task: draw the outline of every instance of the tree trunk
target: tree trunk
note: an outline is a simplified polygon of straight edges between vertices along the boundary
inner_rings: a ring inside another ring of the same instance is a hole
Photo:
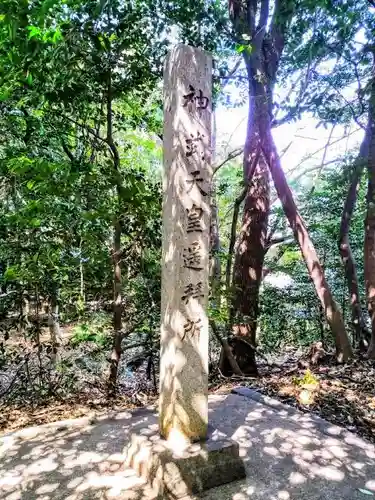
[[[368,175],[367,208],[365,227],[364,260],[364,267],[367,303],[371,321],[371,340],[367,355],[370,359],[375,359],[375,53],[374,55],[373,79],[372,83],[369,114],[369,126],[370,130],[369,151],[367,167]]]
[[[366,133],[361,145],[358,158],[356,160],[352,173],[351,181],[345,202],[341,219],[339,241],[339,249],[343,265],[344,265],[346,279],[349,292],[351,307],[352,319],[352,323],[354,327],[354,338],[356,346],[360,346],[364,339],[368,337],[368,333],[361,306],[358,280],[355,262],[350,246],[349,235],[349,229],[356,202],[359,181],[364,167],[369,154],[370,126],[370,121],[365,132]]]
[[[262,276],[263,264],[266,251],[266,244],[270,201],[268,169],[260,152],[261,144],[260,125],[263,119],[270,121],[270,109],[272,101],[265,83],[258,78],[259,72],[266,74],[266,63],[263,53],[261,42],[254,57],[245,56],[249,87],[249,105],[247,131],[244,153],[244,183],[247,188],[244,206],[242,225],[237,243],[232,285],[233,295],[231,316],[232,330],[235,337],[244,337],[250,345],[256,346],[256,333],[259,308],[259,292]],[[247,365],[241,367],[245,374],[257,374],[255,350],[247,350],[249,356]]]
[[[318,304],[318,321],[320,336],[320,340],[322,344],[323,348],[325,348],[325,344],[324,325],[324,311],[320,302]]]
[[[287,183],[285,175],[282,169],[277,151],[270,129],[263,128],[263,139],[262,150],[270,169],[276,190],[286,216],[293,231],[295,237],[299,245],[309,273],[314,285],[315,289],[324,311],[325,317],[332,331],[335,341],[337,358],[339,362],[347,361],[353,354],[352,348],[346,332],[344,322],[340,310],[333,297],[327,282],[316,251],[308,233],[306,226],[298,211],[291,191]]]
[[[269,187],[268,172],[259,154],[261,147],[262,136],[260,132],[261,121],[266,120],[269,124],[272,118],[273,98],[273,88],[280,59],[284,47],[285,35],[288,29],[295,5],[293,0],[287,2],[275,1],[273,13],[270,12],[270,4],[267,0],[242,2],[228,0],[229,13],[235,33],[244,47],[243,54],[248,80],[249,104],[247,134],[244,152],[244,181],[247,188],[243,217],[243,223],[237,247],[233,276],[233,298],[231,315],[235,321],[233,325],[234,334],[246,338],[250,345],[255,346],[257,319],[259,307],[259,290],[266,247],[267,228],[269,207]],[[256,369],[254,352],[249,360],[249,369]],[[260,161],[253,161],[258,154]]]
[[[221,270],[220,249],[219,219],[216,195],[216,191],[215,180],[212,181],[211,206],[210,237],[210,270],[211,292],[214,302],[214,307],[220,307]],[[216,152],[216,115],[214,111],[212,115],[213,120],[212,127],[212,162],[215,162]]]
[[[210,265],[211,293],[215,302],[219,307],[220,301],[221,270],[220,251],[220,245],[219,226],[218,211],[214,183],[213,184],[211,199],[211,212],[210,235],[210,250],[211,254]]]
[[[232,350],[227,340],[220,335],[215,322],[211,320],[210,325],[215,336],[220,343],[222,347],[219,363],[219,368],[224,376],[229,376],[233,374],[240,376],[243,376],[243,374],[232,352]],[[223,367],[227,362],[231,369],[231,374],[225,375]]]
[[[249,186],[245,200],[242,226],[238,240],[235,258],[233,277],[233,325],[232,329],[235,336],[247,337],[251,345],[256,346],[257,321],[259,310],[259,290],[261,282],[263,265],[266,248],[266,243],[269,207],[269,179],[267,167],[261,156]],[[249,361],[249,367],[244,372],[256,372],[255,358],[254,354]]]
[[[19,303],[19,314],[18,327],[18,331],[19,333],[23,333],[24,331],[24,320],[23,322],[24,314],[24,308],[23,293],[21,288],[19,291],[18,297]]]
[[[58,347],[61,342],[61,337],[59,321],[59,312],[58,291],[58,287],[53,284],[52,288],[49,301],[48,314],[48,325],[50,334],[52,350],[52,354],[51,358],[54,363],[58,361]]]
[[[270,104],[266,86],[257,76],[260,71],[265,72],[265,61],[260,44],[258,48],[258,55],[253,58],[245,57],[249,88],[249,105],[246,140],[244,150],[243,170],[245,189],[245,197],[241,231],[237,239],[232,284],[232,297],[230,314],[233,336],[245,338],[251,346],[256,346],[256,333],[259,308],[259,292],[262,276],[263,265],[266,249],[267,228],[270,203],[269,194],[269,176],[267,167],[260,153],[260,141],[259,126],[263,116],[269,118]],[[243,346],[243,355],[241,361],[241,370],[247,374],[257,374],[256,362],[254,349],[246,349],[246,345],[240,342],[238,346]],[[240,347],[236,350],[242,351]]]
[[[114,333],[111,357],[110,366],[110,373],[108,383],[108,389],[109,395],[114,396],[116,389],[116,383],[119,363],[121,358],[122,326],[122,302],[121,287],[122,283],[121,276],[121,225],[119,221],[117,221],[114,231],[113,258],[114,266],[114,288],[113,311],[113,321]]]
[[[30,306],[29,293],[24,291],[23,296],[23,322],[27,331],[28,330],[30,329],[31,325],[29,318],[30,314]]]
[[[118,368],[121,356],[122,330],[122,301],[121,250],[121,213],[123,198],[122,194],[123,190],[122,180],[120,172],[120,157],[117,147],[113,138],[112,115],[112,102],[111,69],[108,74],[107,103],[107,136],[106,141],[111,152],[114,169],[114,184],[116,189],[118,205],[118,210],[114,224],[114,236],[112,258],[113,256],[114,274],[113,324],[114,330],[113,341],[108,382],[108,396],[113,397],[116,392],[116,387]]]
[[[83,263],[81,258],[80,263],[80,295],[83,301],[84,301],[84,296],[85,298],[84,291],[84,280]]]
[[[79,265],[80,275],[80,296],[79,313],[83,315],[85,308],[85,293],[84,272],[83,260],[82,247],[82,238],[80,241],[80,257],[79,255],[80,261]]]
[[[40,330],[41,332],[40,323],[40,310],[39,291],[37,285],[35,287],[35,321],[36,325],[35,332],[35,342],[38,349],[38,354],[40,351]]]

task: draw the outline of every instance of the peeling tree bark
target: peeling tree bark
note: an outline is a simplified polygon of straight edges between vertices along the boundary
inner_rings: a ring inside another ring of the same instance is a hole
[[[233,330],[234,335],[247,337],[252,345],[256,345],[256,332],[259,309],[259,290],[262,277],[262,272],[265,253],[269,208],[269,187],[268,170],[264,160],[260,159],[245,198],[243,221],[237,245],[234,267],[233,284],[233,306],[236,316],[234,321]]]
[[[364,167],[369,154],[370,122],[367,127],[365,136],[362,142],[359,153],[354,166],[350,184],[343,210],[340,227],[340,232],[338,244],[342,262],[344,266],[346,279],[350,298],[355,345],[359,346],[363,344],[363,340],[369,336],[362,310],[361,305],[358,280],[355,261],[351,250],[349,238],[349,230],[351,221],[355,207],[359,182]]]
[[[257,163],[253,161],[261,148],[261,123],[265,121],[271,126],[273,99],[273,88],[280,59],[284,46],[284,40],[295,6],[294,0],[283,2],[279,0],[275,1],[272,18],[271,17],[269,0],[250,0],[243,2],[236,0],[229,0],[229,12],[233,26],[238,38],[245,47],[243,55],[247,71],[249,100],[249,108],[246,141],[244,151],[244,183],[248,186],[244,206],[242,226],[237,243],[233,274],[232,299],[230,315],[233,334],[247,339],[250,345],[256,346],[256,332],[259,307],[259,291],[265,254],[269,208],[270,204],[269,173],[261,157]],[[253,353],[248,360],[247,373],[256,372],[255,357]],[[234,247],[230,247],[227,268],[227,285],[229,285],[229,276],[228,267]],[[246,44],[251,49],[247,51]]]
[[[243,170],[245,187],[244,192],[244,205],[241,228],[237,239],[234,263],[232,283],[229,287],[229,275],[227,271],[227,282],[228,288],[231,292],[230,313],[230,321],[232,328],[232,332],[235,337],[242,337],[248,341],[250,345],[256,346],[256,334],[259,309],[259,292],[266,249],[266,242],[270,201],[269,176],[268,170],[261,157],[260,148],[259,124],[264,114],[269,115],[269,104],[267,100],[267,90],[265,84],[257,80],[257,66],[264,71],[264,59],[262,55],[262,45],[260,41],[258,49],[258,55],[252,60],[245,58],[247,68],[249,84],[249,105],[247,134],[244,151]],[[247,374],[256,374],[257,370],[255,356],[255,352],[249,350],[250,356],[244,356],[248,359],[243,361],[243,371]],[[235,210],[239,211],[239,204],[242,200],[240,195],[235,202]],[[228,263],[234,248],[232,244],[229,250]],[[232,232],[237,228],[232,226]]]
[[[225,281],[226,285],[226,289],[229,290],[231,286],[232,268],[232,262],[235,246],[237,234],[237,226],[240,208],[247,194],[249,186],[249,182],[246,183],[242,191],[239,195],[235,200],[234,205],[231,229],[229,245],[226,267],[226,276]],[[252,158],[253,166],[250,168],[252,172],[257,165],[260,154],[258,150],[256,156]]]

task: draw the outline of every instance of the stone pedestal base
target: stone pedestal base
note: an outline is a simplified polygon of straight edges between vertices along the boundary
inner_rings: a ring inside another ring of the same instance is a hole
[[[179,452],[173,449],[169,443],[160,437],[158,433],[154,432],[148,435],[133,435],[130,442],[124,451],[126,458],[125,465],[134,469],[138,475],[147,481],[156,497],[162,499],[178,499],[201,493],[203,491],[245,477],[245,469],[242,461],[239,456],[239,447],[237,442],[221,437],[216,440],[211,436],[204,442],[191,444],[183,451]]]

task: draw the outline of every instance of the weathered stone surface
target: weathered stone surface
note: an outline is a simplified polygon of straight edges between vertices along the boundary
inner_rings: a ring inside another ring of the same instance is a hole
[[[154,494],[158,498],[167,499],[188,498],[192,495],[198,494],[210,488],[246,477],[243,461],[239,458],[239,444],[229,439],[221,438],[215,440],[209,437],[206,441],[192,444],[182,451],[178,452],[173,449],[170,443],[155,433],[150,435],[133,435],[129,444],[125,450],[126,460],[125,465],[133,468],[139,476],[150,485]]]
[[[164,129],[163,138],[164,146],[162,283],[161,316],[160,403],[160,431],[163,436],[176,442],[189,442],[205,438],[207,431],[208,320],[206,311],[208,298],[209,248],[211,164],[211,98],[212,64],[211,57],[204,51],[179,44],[167,57],[164,75]]]

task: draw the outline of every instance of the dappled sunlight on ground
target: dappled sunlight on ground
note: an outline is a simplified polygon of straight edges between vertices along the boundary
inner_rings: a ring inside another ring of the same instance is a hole
[[[125,470],[123,463],[124,459],[122,452],[128,434],[137,426],[146,427],[155,423],[156,415],[151,411],[135,411],[133,419],[130,413],[121,413],[113,418],[100,420],[91,425],[83,419],[59,424],[44,430],[40,428],[27,429],[2,438],[0,450],[1,461],[0,466],[0,497],[9,500],[20,498],[39,499],[45,500],[55,498],[77,499],[84,498],[108,498],[117,497],[133,499],[143,498],[144,483],[129,469]]]
[[[239,500],[250,498],[267,498],[272,500],[295,499],[346,499],[364,498],[367,496],[359,489],[367,489],[370,496],[375,489],[375,450],[373,445],[341,428],[298,412],[291,408],[286,411],[282,405],[277,405],[275,409],[258,402],[241,397],[243,404],[237,403],[232,410],[231,423],[238,422],[231,437],[240,443],[240,450],[245,462],[248,478],[235,486],[231,484],[220,489],[220,498]],[[218,499],[219,489],[215,488],[203,497],[207,499]],[[230,432],[229,415],[224,424],[219,424],[219,429],[225,432]],[[211,412],[215,413],[215,403],[211,407]],[[227,404],[233,396],[227,397]]]
[[[274,408],[238,395],[210,396],[210,424],[220,435],[225,434],[239,442],[241,455],[246,465],[247,479],[212,489],[201,497],[207,500],[226,500],[265,499],[269,500],[310,499],[365,499],[366,495],[360,489],[375,493],[375,450],[374,446],[355,435],[326,422],[314,420],[310,415],[300,413],[281,405]],[[129,413],[120,413],[110,418],[103,418],[90,425],[88,419],[57,423],[53,426],[27,429],[0,438],[0,498],[8,500],[19,499],[93,499],[97,498],[152,499],[154,495],[131,470],[124,468],[122,451],[131,434],[154,429],[158,421],[155,411],[144,409]]]

